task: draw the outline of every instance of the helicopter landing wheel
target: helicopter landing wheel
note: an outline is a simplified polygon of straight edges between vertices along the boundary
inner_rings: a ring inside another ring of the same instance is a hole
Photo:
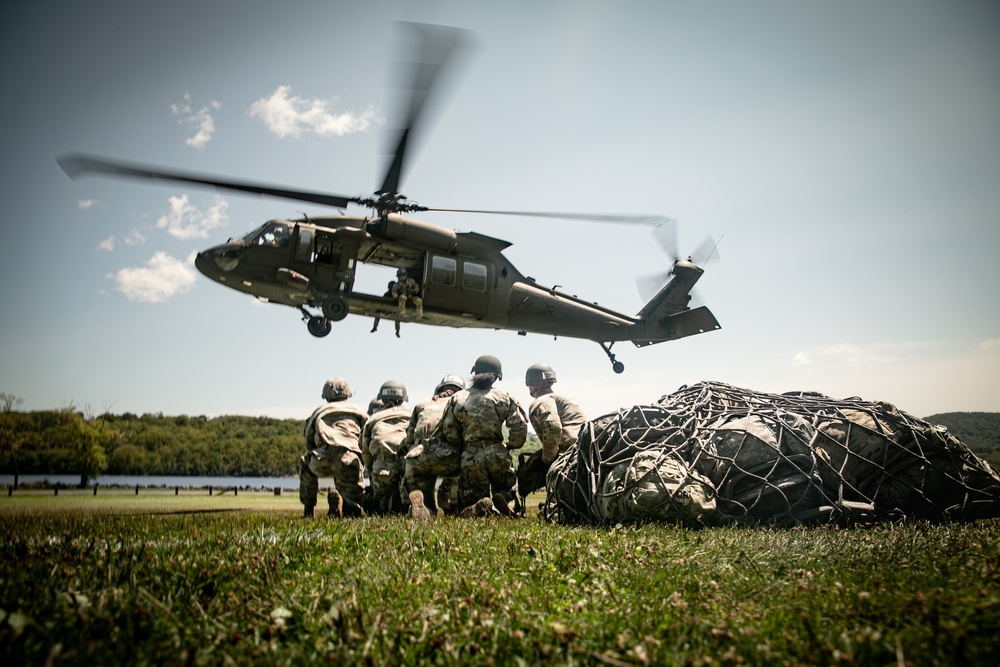
[[[606,344],[604,343],[599,343],[602,348],[605,352],[612,363],[612,369],[617,374],[622,374],[625,368],[623,363],[616,360],[615,355],[611,352],[611,348],[614,342]]]
[[[349,306],[347,301],[344,297],[337,294],[332,294],[323,301],[322,308],[323,313],[330,321],[342,321],[349,313]]]
[[[307,328],[310,334],[316,337],[325,337],[332,331],[332,322],[326,317],[319,315],[313,315],[307,321]]]

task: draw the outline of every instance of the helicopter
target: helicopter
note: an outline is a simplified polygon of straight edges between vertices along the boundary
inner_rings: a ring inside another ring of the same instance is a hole
[[[131,163],[85,154],[69,154],[56,159],[69,178],[93,174],[156,181],[170,181],[346,209],[351,204],[368,209],[365,215],[333,215],[269,220],[249,233],[198,253],[194,265],[206,277],[231,289],[298,310],[311,335],[324,338],[349,314],[455,328],[486,328],[597,341],[608,357],[616,374],[625,370],[611,350],[615,342],[630,341],[638,348],[722,328],[707,306],[690,308],[691,289],[705,272],[695,261],[675,257],[664,283],[636,315],[630,316],[543,285],[518,271],[502,253],[512,243],[475,232],[460,232],[411,217],[413,213],[433,211],[647,224],[663,222],[663,217],[648,216],[506,211],[424,207],[405,197],[399,190],[407,151],[420,124],[422,113],[449,62],[467,37],[464,29],[405,23],[417,36],[407,113],[382,183],[373,195],[352,197],[305,191]],[[405,310],[405,303],[387,291],[383,296],[355,291],[356,272],[363,263],[396,268],[398,280],[414,279],[422,302],[416,310]]]

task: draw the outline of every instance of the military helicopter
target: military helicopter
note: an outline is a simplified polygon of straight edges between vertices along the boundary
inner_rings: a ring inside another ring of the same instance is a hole
[[[657,223],[663,217],[433,208],[408,200],[399,190],[408,145],[412,143],[422,112],[445,67],[466,37],[466,30],[419,24],[404,24],[417,34],[418,55],[414,58],[407,114],[383,181],[373,195],[351,197],[291,189],[122,162],[89,155],[69,154],[56,160],[70,178],[91,174],[191,184],[224,190],[283,198],[342,209],[352,204],[368,209],[366,215],[343,215],[270,220],[244,236],[200,252],[194,264],[201,273],[220,284],[269,302],[297,308],[312,336],[327,337],[335,323],[350,314],[456,328],[475,327],[585,339],[599,343],[618,374],[625,370],[611,350],[615,342],[632,341],[638,348],[721,328],[708,307],[689,308],[690,290],[705,271],[693,261],[675,258],[662,286],[636,315],[630,316],[540,284],[518,271],[502,253],[511,243],[475,232],[459,232],[403,215],[426,211],[508,215],[628,223]],[[400,279],[411,278],[418,282],[423,312],[411,308],[403,316],[397,298],[363,293],[354,289],[356,272],[361,263],[395,267]]]

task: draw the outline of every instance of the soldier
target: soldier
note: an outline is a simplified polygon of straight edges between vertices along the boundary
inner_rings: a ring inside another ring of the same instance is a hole
[[[523,409],[514,397],[500,389],[493,388],[493,384],[502,378],[501,362],[495,356],[485,355],[477,359],[472,369],[472,386],[453,395],[446,406],[442,420],[443,433],[448,442],[462,446],[460,479],[458,494],[459,507],[464,509],[473,507],[476,515],[497,513],[513,515],[508,503],[514,499],[513,488],[516,478],[508,450],[518,449],[524,444],[527,433],[527,418]],[[505,424],[509,430],[508,439],[504,444],[502,429]]]
[[[377,396],[384,406],[369,418],[363,430],[361,451],[371,484],[371,498],[369,507],[373,512],[383,514],[401,512],[403,507],[399,491],[404,467],[397,451],[405,438],[411,410],[402,404],[408,399],[406,388],[400,381],[388,380],[381,387]]]
[[[327,403],[317,408],[306,421],[304,435],[307,451],[301,459],[300,472],[300,501],[304,504],[304,517],[312,517],[317,499],[319,477],[333,477],[336,488],[328,494],[329,516],[359,516],[363,514],[360,503],[364,487],[361,456],[359,441],[367,416],[361,408],[347,401],[353,393],[344,379],[334,378],[326,381],[322,391],[322,397]]]
[[[526,458],[522,455],[517,475],[519,492],[523,499],[530,493],[545,486],[545,475],[557,456],[576,443],[580,426],[587,421],[587,416],[574,400],[553,392],[552,385],[557,381],[555,371],[548,364],[535,364],[526,369],[525,382],[533,401],[529,410],[531,424],[542,445],[541,449]]]
[[[423,314],[423,306],[420,285],[415,279],[409,277],[405,268],[399,268],[397,271],[397,280],[391,289],[392,295],[398,299],[399,316],[403,317],[407,316],[406,304],[408,300],[412,302],[416,308],[417,312],[417,318],[422,318]]]
[[[387,289],[383,296],[388,297],[394,296],[393,291],[397,281],[389,281],[387,284]],[[380,316],[376,316],[373,322],[373,326],[369,333],[375,333],[378,329],[381,318]],[[400,336],[400,322],[398,319],[394,321],[395,330],[395,334],[398,339]]]
[[[457,478],[460,472],[461,449],[441,437],[439,425],[449,397],[465,388],[464,380],[456,375],[447,375],[438,384],[432,399],[417,405],[413,410],[406,431],[404,469],[404,492],[408,497],[411,507],[411,517],[420,519],[428,518],[437,511],[438,505],[443,512],[453,510],[452,489],[457,486]],[[443,478],[439,491],[440,503],[435,503],[434,488],[439,476]]]

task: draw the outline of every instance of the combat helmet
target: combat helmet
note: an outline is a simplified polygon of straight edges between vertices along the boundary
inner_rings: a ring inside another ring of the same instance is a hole
[[[526,370],[525,380],[526,386],[530,386],[542,384],[552,384],[556,382],[556,375],[551,366],[547,364],[539,363],[531,366]]]
[[[405,385],[401,382],[394,380],[389,380],[382,384],[379,390],[377,398],[386,406],[397,405],[407,401],[408,395]]]
[[[353,393],[349,385],[346,380],[338,378],[330,378],[325,383],[322,392],[323,399],[327,401],[331,401],[345,400],[351,397]]]
[[[481,355],[476,361],[472,369],[472,374],[483,373],[492,373],[496,374],[498,379],[502,380],[502,366],[500,361],[497,357],[490,355]]]
[[[465,384],[464,379],[457,375],[446,375],[438,384],[434,392],[436,394],[440,394],[445,388],[452,387],[457,391],[459,391],[465,388]]]

